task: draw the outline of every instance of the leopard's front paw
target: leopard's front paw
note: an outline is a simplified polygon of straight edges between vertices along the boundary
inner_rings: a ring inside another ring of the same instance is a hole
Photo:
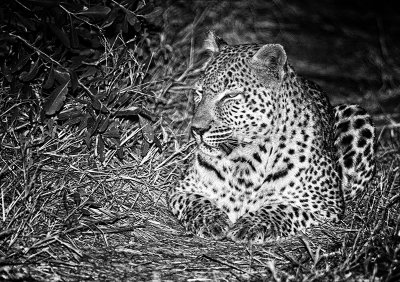
[[[243,218],[238,220],[228,232],[226,237],[233,241],[239,243],[243,243],[262,244],[274,238],[276,233],[273,230],[271,225],[265,222],[260,223],[260,222],[255,223],[250,220]]]
[[[226,234],[232,224],[228,217],[224,212],[220,211],[215,211],[212,213],[201,213],[196,216],[191,223],[187,225],[187,230],[200,237],[205,238],[210,238],[218,240],[226,238]]]

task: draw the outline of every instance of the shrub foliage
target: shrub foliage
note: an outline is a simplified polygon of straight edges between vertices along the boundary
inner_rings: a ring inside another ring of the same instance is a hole
[[[99,157],[103,162],[105,148],[116,150],[118,157],[123,158],[123,149],[121,145],[121,120],[132,119],[142,128],[144,139],[143,154],[154,141],[159,145],[151,125],[156,116],[145,108],[153,96],[148,92],[152,47],[152,32],[156,31],[160,23],[161,10],[152,4],[137,0],[131,1],[76,0],[72,1],[44,0],[30,0],[26,1],[7,1],[0,9],[0,14],[3,19],[1,37],[4,44],[0,44],[1,70],[4,77],[3,82],[2,100],[5,121],[2,125],[3,132],[10,128],[20,128],[28,125],[45,123],[50,119],[64,126],[75,126],[79,128],[84,149],[95,147]]]

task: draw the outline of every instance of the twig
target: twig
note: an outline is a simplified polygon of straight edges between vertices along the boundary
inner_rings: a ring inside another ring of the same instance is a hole
[[[55,240],[59,243],[64,246],[68,249],[69,249],[75,253],[80,257],[83,257],[83,253],[79,250],[70,244],[60,240],[60,239],[56,237]]]
[[[280,254],[292,263],[292,264],[301,268],[305,271],[309,273],[311,273],[311,270],[299,262],[287,255],[285,250],[281,247],[278,247],[278,250],[282,253]]]
[[[18,35],[12,34],[14,33],[9,33],[10,36],[16,38],[20,40],[39,54],[45,57],[53,63],[55,64],[64,70],[67,71],[67,69],[58,62],[48,55],[33,45],[23,38]]]
[[[11,228],[3,231],[0,231],[0,239],[2,239],[11,235],[18,230],[15,228]]]
[[[181,153],[186,150],[196,142],[194,140],[188,143],[180,149],[179,150],[175,152],[166,159],[161,163],[154,169],[156,171],[160,169],[162,167],[168,162],[170,161],[175,157]]]
[[[251,275],[249,272],[239,268],[234,265],[230,263],[226,262],[220,260],[207,255],[208,254],[203,254],[202,257],[203,257],[210,260],[227,266],[241,272]]]
[[[64,7],[65,6],[59,5],[60,8],[64,10],[67,14],[71,16],[71,15],[78,20],[83,22],[87,24],[91,27],[93,27],[97,29],[101,32],[102,30],[99,26],[92,24],[85,20],[79,17],[74,13],[71,12]]]

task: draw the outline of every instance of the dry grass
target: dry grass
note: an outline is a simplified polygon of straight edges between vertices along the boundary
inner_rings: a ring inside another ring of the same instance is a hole
[[[203,9],[190,21],[191,14],[185,14],[177,21],[181,24],[186,21],[186,26],[178,32],[171,20],[160,35],[158,51],[166,55],[169,63],[165,65],[162,60],[155,61],[151,70],[152,81],[136,81],[135,70],[141,70],[147,66],[134,57],[118,69],[105,67],[105,78],[113,77],[112,83],[86,85],[87,88],[112,86],[121,90],[121,94],[136,93],[131,100],[145,100],[147,109],[157,114],[154,133],[162,142],[162,151],[153,143],[148,150],[143,151],[143,128],[146,124],[121,120],[121,145],[126,155],[122,161],[114,148],[105,148],[102,157],[96,143],[90,150],[83,146],[87,129],[50,119],[43,123],[39,122],[40,112],[30,106],[32,101],[19,97],[9,96],[9,87],[2,84],[0,90],[0,114],[2,122],[0,137],[0,279],[52,281],[104,280],[113,281],[307,281],[400,281],[400,128],[391,114],[379,114],[384,117],[378,126],[379,137],[377,174],[368,191],[357,201],[349,204],[346,215],[341,224],[321,226],[294,237],[261,246],[238,245],[228,241],[219,242],[200,239],[185,233],[167,211],[165,205],[165,194],[168,188],[176,184],[189,161],[193,142],[189,143],[188,128],[191,112],[191,84],[198,74],[200,65],[194,57],[199,45],[193,32],[199,28],[206,30],[205,18],[219,16],[209,9]],[[105,48],[104,61],[118,60],[119,49]],[[168,8],[172,16],[182,11],[177,4]],[[234,41],[240,34],[229,33],[227,37]]]

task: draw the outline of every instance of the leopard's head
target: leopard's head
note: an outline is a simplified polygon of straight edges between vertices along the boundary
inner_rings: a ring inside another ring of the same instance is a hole
[[[286,65],[286,53],[281,45],[275,44],[258,45],[254,44],[230,46],[211,32],[206,41],[205,48],[212,54],[203,74],[196,85],[195,104],[195,112],[192,122],[192,129],[201,150],[205,153],[214,155],[228,153],[231,148],[241,143],[251,143],[258,139],[265,138],[272,129],[278,117],[277,100],[277,93],[281,87]]]

